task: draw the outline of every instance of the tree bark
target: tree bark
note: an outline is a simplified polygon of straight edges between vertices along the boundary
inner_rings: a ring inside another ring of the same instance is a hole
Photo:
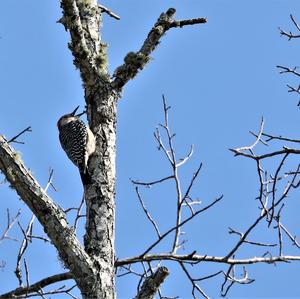
[[[72,229],[68,225],[64,211],[51,200],[46,193],[39,185],[4,138],[0,136],[0,168],[5,175],[7,179],[36,216],[58,251],[60,257],[70,272],[66,279],[73,277],[84,299],[115,299],[115,250],[114,246],[115,232],[115,192],[116,172],[115,168],[116,150],[116,126],[117,104],[124,86],[129,80],[134,78],[150,59],[151,54],[159,43],[159,39],[171,28],[203,23],[207,21],[203,18],[179,21],[172,20],[176,9],[169,9],[166,13],[162,13],[148,35],[141,48],[137,53],[131,52],[124,58],[124,64],[117,68],[112,78],[108,72],[107,61],[106,44],[101,41],[100,29],[101,21],[101,12],[108,10],[97,4],[97,0],[61,0],[63,15],[59,21],[71,35],[71,41],[69,47],[74,58],[74,65],[79,69],[84,89],[87,114],[89,125],[96,138],[96,152],[90,157],[88,167],[92,182],[84,187],[86,206],[86,231],[83,248]],[[51,284],[51,280],[43,280]]]
[[[97,270],[94,265],[94,261],[86,252],[82,247],[73,230],[68,225],[64,211],[56,204],[52,200],[34,178],[22,161],[19,154],[14,151],[3,136],[0,135],[0,169],[5,174],[6,178],[23,200],[36,216],[59,253],[61,259],[65,265],[71,272],[78,286],[82,290],[88,290],[95,282],[97,275]]]

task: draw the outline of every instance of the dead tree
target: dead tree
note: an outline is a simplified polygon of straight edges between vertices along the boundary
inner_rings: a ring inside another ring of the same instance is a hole
[[[161,14],[146,38],[139,51],[128,53],[124,59],[124,64],[118,67],[113,74],[109,74],[107,66],[108,59],[106,50],[107,46],[102,40],[100,32],[101,16],[105,12],[116,19],[118,16],[94,0],[87,1],[81,0],[62,0],[61,5],[63,16],[59,21],[70,34],[71,39],[69,46],[74,58],[74,64],[80,73],[84,88],[88,122],[90,127],[97,139],[96,151],[90,162],[90,169],[93,183],[87,186],[85,190],[86,216],[86,232],[84,238],[84,246],[79,242],[74,230],[68,224],[65,212],[48,196],[45,190],[39,184],[5,138],[1,135],[0,142],[0,168],[7,180],[30,209],[43,227],[49,238],[56,248],[62,261],[71,274],[81,292],[83,298],[115,298],[115,252],[114,248],[115,228],[115,155],[117,102],[126,83],[137,75],[149,61],[151,53],[155,50],[161,39],[169,29],[180,28],[189,25],[206,23],[206,18],[175,20],[175,9],[171,8]],[[26,286],[22,293],[27,295],[32,290],[32,286]],[[14,292],[1,296],[8,297],[21,293],[18,289]],[[30,228],[23,234],[27,241]]]
[[[163,105],[164,119],[153,135],[159,149],[169,164],[169,175],[149,181],[132,180],[138,201],[155,234],[155,241],[142,251],[132,257],[115,259],[114,241],[115,227],[115,154],[117,102],[126,83],[137,75],[149,61],[151,53],[155,50],[164,34],[170,29],[190,25],[206,23],[206,19],[201,18],[178,21],[174,19],[175,9],[171,8],[166,12],[161,14],[149,33],[139,51],[128,53],[124,59],[124,64],[118,67],[113,74],[108,74],[106,46],[102,39],[99,30],[102,12],[118,19],[118,15],[94,1],[72,0],[61,0],[63,16],[59,21],[71,35],[70,49],[74,57],[74,64],[79,69],[83,83],[89,124],[97,139],[97,149],[89,164],[93,183],[86,186],[84,196],[78,208],[70,208],[64,211],[47,195],[48,187],[56,188],[52,185],[53,170],[50,170],[48,183],[43,189],[11,146],[12,142],[19,142],[20,135],[31,130],[30,126],[9,140],[0,135],[0,168],[6,179],[32,211],[33,215],[26,228],[20,227],[23,237],[20,246],[15,273],[20,285],[17,288],[0,296],[0,298],[27,298],[33,296],[44,298],[48,295],[65,294],[73,298],[72,291],[77,285],[83,298],[115,298],[115,276],[133,275],[139,279],[136,298],[153,298],[157,292],[162,299],[160,287],[170,272],[162,263],[169,261],[176,264],[190,283],[193,297],[209,298],[202,285],[203,281],[221,276],[223,282],[220,287],[221,296],[226,296],[233,285],[240,285],[253,283],[246,266],[251,264],[262,263],[272,264],[282,262],[300,261],[300,255],[286,254],[285,239],[300,250],[300,245],[296,237],[286,226],[282,215],[287,199],[299,185],[300,164],[295,162],[292,168],[285,169],[288,160],[300,154],[298,147],[300,140],[264,132],[264,119],[261,123],[258,132],[251,132],[255,139],[250,145],[231,149],[235,156],[251,160],[255,164],[258,182],[258,194],[255,199],[258,204],[257,216],[245,230],[241,231],[231,227],[228,233],[239,238],[223,256],[214,256],[207,254],[198,254],[197,250],[184,254],[179,252],[183,244],[182,235],[183,227],[193,219],[210,210],[223,199],[223,195],[218,195],[205,204],[193,197],[191,191],[202,169],[202,162],[191,176],[187,188],[183,189],[178,169],[190,160],[194,150],[192,146],[184,158],[179,159],[173,142],[175,135],[169,125],[170,108],[163,96]],[[29,244],[35,237],[47,242],[51,241],[57,250],[61,260],[69,271],[44,278],[34,283],[30,283],[28,267],[24,254]],[[174,184],[176,198],[176,222],[163,232],[148,207],[143,196],[147,189],[170,181]],[[277,234],[277,243],[272,243],[254,239],[251,235],[261,222],[267,223],[267,230]],[[191,267],[213,263],[219,266],[219,270],[201,277],[194,277]],[[245,244],[266,249],[265,253],[260,256],[238,257],[241,249]],[[86,230],[83,245],[79,242],[76,232],[78,220],[86,216]],[[49,291],[42,290],[48,285],[72,279],[77,284],[70,287],[63,286]],[[11,219],[8,212],[7,226],[2,235],[0,241],[9,238],[9,233],[20,213]],[[36,217],[49,238],[34,235],[32,227]],[[168,237],[172,239],[167,252],[156,252],[157,247]],[[72,209],[76,211],[75,223],[70,227],[66,214]],[[273,170],[268,170],[264,162],[277,157],[273,164]],[[290,72],[298,76],[295,69],[280,67],[283,72]],[[281,33],[291,38],[299,37],[281,30]],[[84,203],[86,207],[86,215],[82,214]],[[297,22],[292,18],[294,25],[299,29]],[[20,270],[25,268],[25,277]]]

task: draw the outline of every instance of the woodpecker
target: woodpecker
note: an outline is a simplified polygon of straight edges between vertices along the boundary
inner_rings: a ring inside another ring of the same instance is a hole
[[[62,147],[65,152],[70,160],[78,167],[81,177],[84,186],[90,182],[90,177],[87,166],[89,157],[94,153],[95,149],[95,138],[92,132],[85,124],[80,118],[81,115],[85,113],[85,112],[75,115],[79,107],[79,105],[72,113],[64,115],[58,120],[57,125],[59,132],[59,139]]]

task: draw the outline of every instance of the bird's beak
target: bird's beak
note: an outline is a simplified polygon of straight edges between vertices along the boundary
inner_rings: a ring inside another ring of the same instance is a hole
[[[83,112],[76,115],[78,117],[79,117],[86,113],[86,111],[83,111]]]
[[[80,106],[77,106],[73,112],[71,113],[72,117],[73,115],[74,117],[76,112]]]

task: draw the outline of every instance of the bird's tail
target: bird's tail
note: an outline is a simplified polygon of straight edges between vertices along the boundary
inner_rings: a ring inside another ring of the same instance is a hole
[[[90,184],[91,184],[91,177],[88,172],[87,169],[84,171],[80,171],[80,174],[82,182],[84,186]]]

